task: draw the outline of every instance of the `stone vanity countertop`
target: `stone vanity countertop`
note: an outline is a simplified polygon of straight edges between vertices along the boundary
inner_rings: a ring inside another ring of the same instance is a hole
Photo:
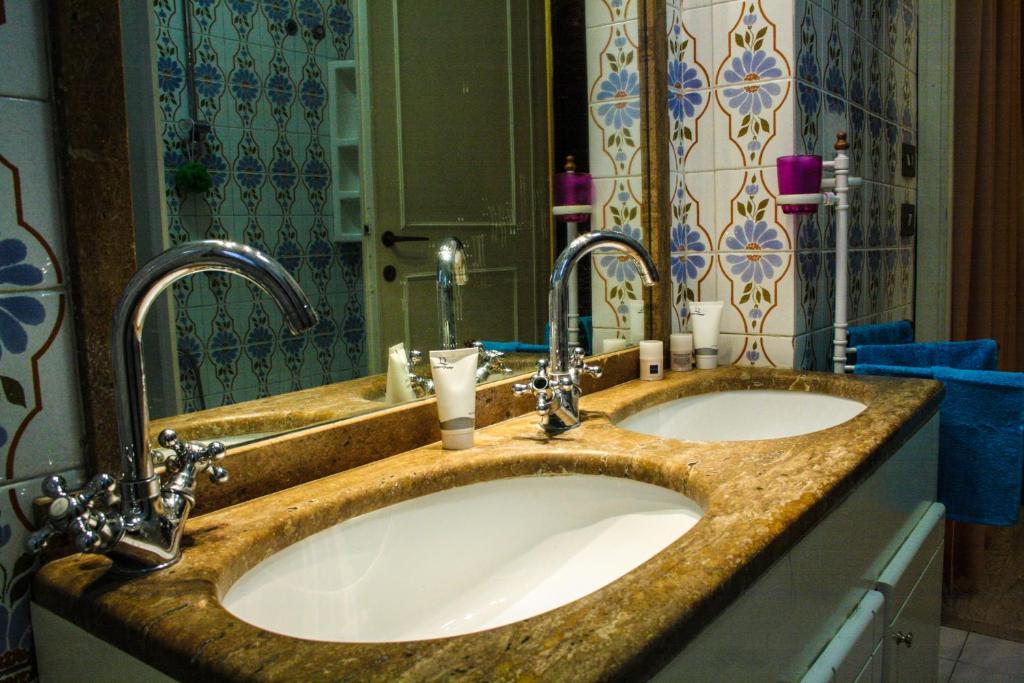
[[[172,676],[192,680],[552,680],[636,680],[655,672],[902,444],[937,410],[943,388],[933,381],[840,376],[779,370],[724,368],[708,372],[671,373],[662,382],[630,382],[583,398],[584,425],[553,440],[538,432],[533,415],[515,418],[478,431],[474,449],[452,452],[433,444],[189,520],[183,559],[173,568],[141,578],[125,579],[112,574],[106,557],[77,555],[44,565],[34,583],[38,603]],[[232,616],[218,602],[235,580],[265,558],[300,539],[355,515],[434,491],[495,478],[570,472],[628,477],[678,490],[696,500],[706,512],[693,528],[643,565],[594,593],[550,612],[487,631],[438,640],[373,644],[329,643],[303,640],[263,631]],[[868,408],[852,420],[821,432],[777,440],[706,443],[657,438],[616,428],[612,423],[647,407],[685,395],[733,389],[780,389],[826,393],[862,401]]]

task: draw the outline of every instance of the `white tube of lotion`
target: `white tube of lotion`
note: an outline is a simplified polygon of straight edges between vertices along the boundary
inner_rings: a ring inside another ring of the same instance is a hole
[[[709,301],[705,302],[691,302],[690,307],[690,318],[692,323],[694,352],[697,369],[712,369],[718,366],[718,350],[720,319],[723,306],[723,301]]]
[[[397,404],[415,399],[415,394],[410,381],[409,374],[408,357],[405,350],[404,343],[399,343],[389,348],[387,380],[385,394],[385,404]]]
[[[429,352],[431,370],[437,402],[443,448],[453,450],[472,448],[474,442],[476,387],[475,377],[479,354],[477,348],[438,350]]]

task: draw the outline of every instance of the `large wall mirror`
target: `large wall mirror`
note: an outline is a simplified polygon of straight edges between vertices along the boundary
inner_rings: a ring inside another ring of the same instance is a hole
[[[482,382],[531,371],[546,349],[547,297],[551,263],[573,230],[586,231],[586,223],[570,226],[552,216],[552,182],[571,154],[580,173],[588,170],[602,92],[595,79],[608,77],[586,12],[602,12],[601,24],[631,20],[643,3],[564,0],[157,0],[121,5],[136,261],[142,263],[169,246],[196,239],[231,239],[261,249],[284,264],[308,294],[321,319],[313,330],[297,337],[288,332],[275,306],[257,288],[233,276],[201,273],[177,283],[152,310],[143,336],[153,430],[172,425],[191,439],[220,438],[235,443],[386,407],[385,374],[397,344],[405,355],[474,342],[505,353]],[[578,342],[594,355],[651,333],[651,324],[627,319],[643,313],[618,301],[618,329],[594,330],[591,284],[598,278],[584,267],[578,275]],[[464,258],[467,281],[441,287],[438,277],[452,248]],[[623,32],[637,63],[621,66],[640,76],[643,32],[634,21],[632,33]],[[642,98],[610,106],[638,116],[644,92],[613,92],[611,96]],[[411,369],[429,379],[426,362]],[[630,141],[639,152],[645,135]]]

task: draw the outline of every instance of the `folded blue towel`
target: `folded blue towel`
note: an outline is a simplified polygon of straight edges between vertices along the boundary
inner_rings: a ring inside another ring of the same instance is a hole
[[[903,320],[899,321],[867,325],[853,326],[848,327],[848,343],[850,347],[858,347],[863,344],[900,344],[913,342],[913,329],[909,321]]]
[[[507,342],[501,341],[480,341],[485,351],[499,351],[505,353],[519,353],[546,354],[549,350],[548,346],[540,344],[531,344],[522,342],[512,341]]]
[[[872,365],[923,367],[938,366],[968,370],[996,370],[998,366],[998,345],[993,339],[956,342],[942,342],[874,345],[866,344],[857,346],[856,357],[856,365],[864,364]]]
[[[854,367],[854,374],[863,375],[879,375],[901,377],[907,377],[925,379],[933,379],[932,369],[929,367],[912,367],[870,364],[858,362]]]
[[[945,367],[905,367],[859,364],[855,368],[856,374],[872,374],[936,379],[945,383],[946,395],[940,407],[939,483],[938,498],[947,508],[947,517],[956,521],[1012,527],[1017,521],[1020,512],[1024,463],[1024,373],[953,369]]]

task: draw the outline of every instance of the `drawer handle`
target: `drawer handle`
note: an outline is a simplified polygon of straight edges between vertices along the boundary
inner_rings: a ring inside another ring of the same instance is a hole
[[[905,644],[908,648],[912,647],[913,639],[913,633],[906,631],[895,631],[893,634],[893,639],[898,647],[901,644]]]

